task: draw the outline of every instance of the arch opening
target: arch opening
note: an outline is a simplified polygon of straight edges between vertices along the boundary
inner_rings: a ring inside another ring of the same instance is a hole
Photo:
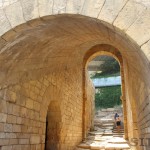
[[[87,52],[84,58],[84,68],[86,70],[82,72],[85,72],[84,77],[83,79],[87,80],[89,78],[89,74],[87,73],[88,71],[88,66],[91,60],[92,60],[98,56],[104,56],[106,55],[113,58],[118,62],[120,67],[119,71],[121,76],[121,94],[122,94],[120,98],[121,98],[122,103],[123,107],[123,118],[125,135],[124,136],[125,139],[128,139],[127,119],[126,106],[126,103],[122,102],[122,97],[125,97],[126,94],[125,93],[124,71],[123,64],[123,59],[119,51],[111,46],[107,45],[96,45]],[[85,95],[89,92],[88,91],[85,84],[84,85],[83,83],[85,92],[84,97],[86,98],[87,96]],[[86,134],[85,132],[86,132],[88,131],[84,131],[84,136],[85,138]],[[86,120],[84,117],[82,118]],[[85,125],[84,123],[83,127]],[[86,103],[85,106],[86,108]]]

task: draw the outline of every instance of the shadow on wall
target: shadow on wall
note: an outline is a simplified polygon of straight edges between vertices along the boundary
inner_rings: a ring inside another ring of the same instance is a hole
[[[50,105],[49,106],[47,115],[46,132],[46,144],[45,149],[48,150],[56,150],[60,149],[59,144],[60,136],[60,132],[61,126],[60,128],[61,117],[61,113],[59,103],[59,101],[51,101]]]

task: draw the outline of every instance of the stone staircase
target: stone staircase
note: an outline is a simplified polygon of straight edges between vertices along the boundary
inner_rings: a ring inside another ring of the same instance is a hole
[[[109,118],[99,118],[95,119],[95,127],[94,131],[89,132],[86,139],[75,148],[75,150],[117,150],[125,150],[130,149],[130,148],[127,141],[123,138],[124,134],[124,131],[123,126],[120,130],[120,132],[118,132],[114,125],[114,120],[111,118],[113,118],[112,116]]]

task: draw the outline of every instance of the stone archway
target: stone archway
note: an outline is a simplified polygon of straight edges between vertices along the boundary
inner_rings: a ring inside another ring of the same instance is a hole
[[[88,64],[91,60],[97,56],[106,55],[114,57],[118,62],[120,66],[121,82],[122,82],[121,84],[121,88],[122,94],[121,98],[123,106],[124,123],[125,137],[123,138],[128,139],[128,135],[127,118],[127,106],[126,106],[127,104],[125,100],[126,95],[124,74],[124,68],[123,59],[119,51],[113,47],[109,45],[101,44],[103,45],[97,45],[91,48],[86,54],[84,58],[83,79],[83,80],[87,80],[88,77],[89,79],[87,72],[87,68]],[[83,96],[86,100],[86,94],[88,93],[87,90],[85,83],[84,81],[83,83],[84,91],[85,91]],[[82,109],[85,109],[86,107],[86,105],[84,102],[84,108]],[[83,124],[83,130],[86,127],[84,127],[85,125]],[[84,137],[86,132],[85,130],[84,132]],[[83,120],[85,120],[84,116],[83,115]],[[134,112],[135,114],[135,111]],[[136,118],[135,119],[136,121]]]
[[[142,44],[141,46],[141,39],[136,37],[133,35],[129,37],[124,32],[105,22],[102,22],[96,19],[79,15],[66,15],[64,14],[40,18],[39,20],[33,20],[21,25],[17,23],[12,27],[16,27],[5,34],[5,32],[11,28],[1,31],[2,39],[1,37],[0,66],[0,83],[1,87],[0,91],[1,99],[1,106],[4,106],[0,109],[1,121],[1,130],[3,137],[2,148],[9,148],[18,149],[22,147],[26,144],[26,149],[32,145],[33,148],[44,148],[44,142],[46,117],[47,111],[45,107],[48,109],[49,101],[43,101],[43,95],[50,84],[61,88],[60,93],[62,93],[62,105],[65,116],[61,119],[65,123],[64,127],[65,136],[62,137],[63,148],[73,149],[82,139],[82,131],[83,95],[83,61],[86,54],[93,46],[103,44],[111,45],[119,50],[128,69],[125,72],[125,77],[127,79],[127,92],[126,103],[133,99],[137,105],[136,107],[129,107],[129,110],[134,109],[137,115],[139,116],[137,122],[138,126],[135,131],[138,131],[142,137],[147,137],[149,132],[148,118],[149,110],[149,89],[150,85],[149,76],[149,59],[144,50],[148,50],[147,33],[143,35]],[[8,137],[9,133],[13,133],[15,141]],[[17,3],[7,8],[6,11],[12,7],[16,6]],[[20,14],[14,10],[14,15]],[[129,134],[131,138],[134,135]],[[6,24],[8,20],[4,17],[6,20]],[[65,141],[70,140],[68,143]],[[16,25],[20,25],[17,28]],[[129,112],[127,116],[131,114]],[[8,141],[11,141],[9,145]]]

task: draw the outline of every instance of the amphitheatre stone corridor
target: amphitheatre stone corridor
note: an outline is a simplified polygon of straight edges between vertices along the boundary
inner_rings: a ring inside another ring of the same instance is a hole
[[[87,72],[87,66],[89,61],[93,58],[100,55],[107,55],[112,56],[117,59],[121,66],[122,86],[122,98],[125,129],[125,138],[129,140],[132,138],[150,138],[150,0],[51,0],[0,0],[0,97],[0,150],[50,150],[44,146],[49,145],[52,150],[73,150],[86,136],[87,132],[93,125],[94,95],[94,88]],[[146,145],[142,146],[137,145],[135,149],[150,149]],[[46,130],[46,121],[48,124]]]

